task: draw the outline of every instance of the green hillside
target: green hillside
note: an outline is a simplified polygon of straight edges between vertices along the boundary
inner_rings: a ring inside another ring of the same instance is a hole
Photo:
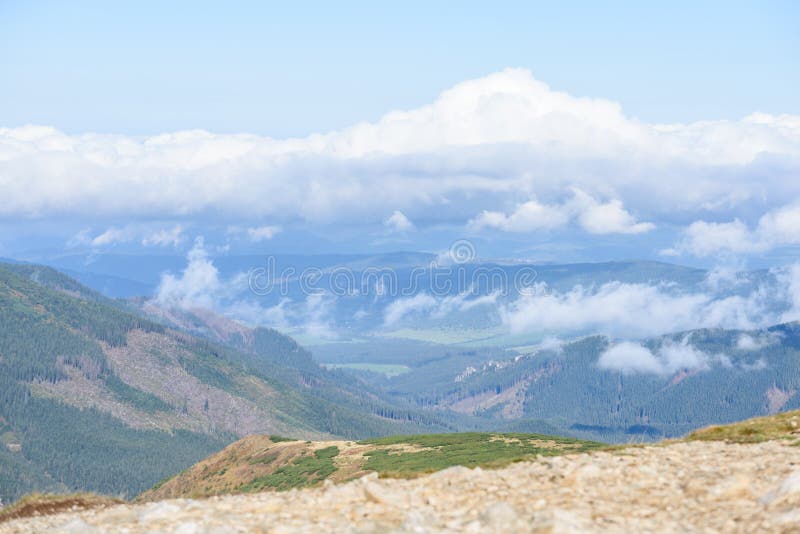
[[[248,436],[175,476],[162,482],[140,496],[137,500],[155,500],[184,497],[203,497],[228,493],[246,493],[262,491],[281,491],[320,485],[326,480],[338,482],[350,480],[372,472],[391,477],[412,477],[454,466],[493,468],[537,457],[586,452],[605,447],[602,443],[536,434],[510,433],[470,433],[410,435],[357,441],[296,441],[274,436]]]
[[[391,377],[343,368],[381,387],[399,402],[410,399],[422,406],[454,412],[468,419],[474,428],[498,431],[555,433],[611,442],[649,441],[680,436],[700,427],[736,421],[800,407],[800,323],[794,322],[757,330],[702,329],[645,339],[640,342],[655,354],[666,345],[701,354],[702,365],[677,367],[666,372],[627,372],[599,367],[598,360],[616,341],[604,336],[591,336],[566,342],[556,347],[531,347],[519,353],[504,349],[468,350],[442,346],[437,354],[431,346],[416,352],[421,357],[408,360],[408,371]],[[398,359],[376,359],[377,347],[366,357],[385,365],[402,361]],[[758,341],[750,346],[738,343],[743,338]]]
[[[295,342],[271,330],[258,331],[247,345],[236,349],[185,333],[127,311],[127,306],[105,298],[52,269],[36,266],[0,265],[0,499],[7,503],[30,491],[89,491],[129,497],[247,434],[271,431],[304,439],[337,436],[356,438],[442,427],[431,417],[408,410],[388,408],[351,376],[322,369]]]

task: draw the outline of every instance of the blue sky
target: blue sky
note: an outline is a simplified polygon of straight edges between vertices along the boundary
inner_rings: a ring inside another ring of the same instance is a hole
[[[26,257],[75,252],[124,251],[183,254],[200,235],[210,249],[219,251],[364,252],[379,250],[445,250],[454,239],[467,238],[481,244],[481,255],[551,261],[584,261],[646,258],[712,266],[720,262],[765,266],[795,262],[800,241],[800,6],[795,2],[613,2],[375,3],[147,2],[0,2],[0,239],[0,255]]]
[[[432,101],[441,91],[461,81],[511,67],[524,67],[554,88],[575,95],[607,98],[620,103],[628,115],[650,122],[686,122],[704,119],[738,119],[754,111],[800,114],[800,5],[796,2],[406,2],[394,4],[370,2],[99,2],[21,2],[0,1],[0,57],[5,83],[0,84],[0,124],[13,127],[31,123],[53,126],[67,133],[95,132],[140,135],[195,128],[221,133],[247,132],[279,137],[300,136],[342,128],[360,121],[373,121],[389,110],[414,108]]]

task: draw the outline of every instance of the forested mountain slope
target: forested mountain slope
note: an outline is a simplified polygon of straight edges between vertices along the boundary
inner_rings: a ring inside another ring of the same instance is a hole
[[[683,332],[635,342],[622,342],[603,336],[593,336],[509,358],[495,360],[450,371],[449,381],[442,380],[443,373],[437,373],[438,362],[420,366],[398,377],[384,380],[395,394],[412,397],[421,405],[443,408],[484,419],[492,429],[511,431],[531,431],[531,426],[547,420],[558,432],[607,441],[650,440],[681,435],[701,426],[730,422],[800,407],[800,324],[795,322],[752,331],[712,329]],[[441,376],[436,385],[425,381],[430,376]]]
[[[237,350],[182,332],[127,311],[126,306],[105,298],[52,269],[25,265],[0,265],[0,497],[5,503],[31,490],[86,490],[130,496],[175,473],[239,437],[252,433],[279,433],[301,438],[349,437],[355,438],[443,427],[411,411],[390,410],[377,399],[350,386],[356,379],[319,368],[293,341],[273,331],[259,331],[247,350]]]

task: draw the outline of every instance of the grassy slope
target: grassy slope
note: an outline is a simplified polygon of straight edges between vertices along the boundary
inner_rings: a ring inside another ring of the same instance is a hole
[[[317,442],[295,441],[273,436],[250,436],[241,440],[139,496],[137,500],[148,501],[174,497],[201,497],[219,494],[298,488],[317,485],[326,479],[337,482],[349,480],[371,472],[390,477],[411,477],[457,465],[472,467],[494,468],[537,457],[586,452],[606,448],[603,443],[535,434],[469,432],[465,433],[400,436],[359,441]],[[724,425],[714,426],[691,432],[683,439],[693,441],[726,441],[734,443],[753,443],[771,440],[782,440],[791,445],[800,445],[800,410]],[[617,450],[626,446],[617,445],[610,449]]]
[[[303,442],[275,436],[250,436],[241,440],[139,496],[137,501],[153,501],[174,497],[202,497],[216,494],[299,488],[317,485],[325,480],[342,481],[358,477],[373,469],[383,476],[412,476],[454,465],[497,467],[536,456],[586,452],[604,448],[600,443],[532,434],[461,433],[451,434],[401,436],[353,442]],[[772,416],[755,418],[736,423],[709,427],[695,431],[683,439],[693,441],[726,441],[734,443],[753,443],[771,440],[784,440],[790,445],[800,445],[800,411],[792,411]],[[106,506],[116,501],[94,496],[51,496],[35,494],[0,512],[0,522],[16,517],[57,512],[73,505],[84,507]],[[610,450],[618,450],[625,446],[614,446]]]
[[[339,482],[352,479],[376,471],[380,476],[411,477],[456,465],[472,467],[496,467],[536,457],[588,451],[604,447],[601,443],[533,434],[472,433],[414,435],[356,441],[313,442],[290,441],[268,436],[250,436],[228,447],[140,496],[139,500],[155,500],[174,497],[200,497],[226,493],[241,493],[269,490],[285,490],[317,485],[328,479]]]
[[[784,440],[793,445],[800,445],[800,409],[770,416],[754,418],[739,422],[726,425],[717,425],[697,430],[689,434],[685,439],[692,441],[726,441],[736,443],[755,443],[773,440]]]

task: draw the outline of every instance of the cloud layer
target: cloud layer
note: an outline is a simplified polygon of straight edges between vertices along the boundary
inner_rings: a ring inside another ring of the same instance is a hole
[[[761,216],[755,228],[751,230],[747,225],[738,219],[728,222],[716,222],[696,221],[684,230],[682,238],[675,247],[663,251],[664,255],[673,256],[687,253],[697,256],[708,256],[721,253],[744,254],[766,251],[780,246],[800,244],[800,203],[793,203],[768,212]]]
[[[771,277],[736,292],[722,291],[711,286],[692,290],[664,283],[656,284],[611,282],[595,287],[576,286],[565,292],[552,291],[543,283],[535,287],[536,291],[521,296],[499,309],[503,322],[512,332],[601,333],[620,338],[642,338],[672,332],[702,328],[751,329],[800,319],[800,263],[773,271]]]
[[[583,229],[592,234],[635,234],[647,232],[655,228],[654,224],[647,222],[637,222],[632,214],[624,209],[621,201],[613,199],[605,203],[599,202],[578,188],[572,188],[573,197],[562,204],[547,205],[539,203],[534,199],[518,205],[513,212],[507,215],[502,212],[485,210],[477,217],[469,222],[471,229],[478,230],[487,227],[512,232],[526,233],[563,227],[573,219],[577,220]]]
[[[713,254],[718,239],[729,249],[746,253],[797,241],[793,215],[781,211],[783,205],[800,199],[800,116],[755,113],[738,121],[711,120],[688,124],[648,124],[629,117],[613,101],[576,97],[551,89],[526,70],[511,69],[463,82],[443,92],[433,103],[413,110],[389,112],[374,123],[359,123],[347,129],[295,139],[275,139],[247,134],[219,135],[203,131],[182,131],[143,138],[90,133],[71,136],[49,127],[0,128],[0,217],[140,217],[185,218],[213,214],[253,224],[254,220],[372,223],[403,231],[412,230],[411,221],[468,223],[474,228],[518,232],[549,230],[572,224],[591,234],[639,234],[664,225],[689,226],[684,241],[673,250],[693,254]],[[250,237],[268,239],[264,232]]]
[[[618,371],[624,374],[644,374],[667,375],[673,374],[679,371],[701,371],[710,368],[712,363],[717,362],[729,368],[732,364],[729,358],[723,354],[710,355],[694,347],[687,336],[679,342],[667,341],[654,352],[638,343],[630,342],[621,342],[613,345],[600,355],[597,366],[602,369]]]

